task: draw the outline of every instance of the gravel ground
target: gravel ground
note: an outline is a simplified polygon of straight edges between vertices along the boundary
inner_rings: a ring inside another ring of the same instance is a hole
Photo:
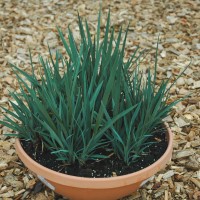
[[[4,106],[10,109],[9,98],[9,91],[19,90],[14,74],[7,63],[11,62],[20,66],[23,70],[30,71],[28,49],[30,47],[33,57],[33,62],[37,69],[38,63],[38,55],[48,56],[47,42],[51,50],[54,54],[56,49],[64,52],[58,37],[56,26],[60,26],[65,34],[69,24],[78,41],[79,38],[77,24],[77,10],[82,17],[88,19],[91,30],[95,33],[96,22],[100,3],[102,3],[103,16],[102,17],[102,28],[104,27],[107,13],[110,7],[112,24],[118,32],[120,25],[124,28],[130,23],[130,31],[128,36],[127,49],[127,56],[134,51],[137,45],[141,45],[141,49],[149,49],[149,53],[141,65],[142,69],[153,66],[154,62],[155,50],[158,35],[160,35],[158,70],[158,84],[165,77],[175,77],[191,62],[190,66],[176,84],[171,90],[171,97],[174,99],[181,97],[186,94],[191,93],[191,97],[178,104],[173,110],[170,116],[165,119],[170,125],[174,134],[174,148],[172,161],[166,168],[157,174],[146,184],[139,190],[123,200],[166,200],[170,199],[185,200],[196,200],[200,199],[200,69],[200,0],[159,0],[109,0],[103,1],[85,0],[81,1],[71,0],[0,0],[0,102],[0,106]],[[2,134],[12,131],[5,127],[0,126],[0,200],[24,199],[39,200],[65,199],[56,195],[47,188],[42,185],[33,175],[20,161],[15,153],[14,146],[15,139],[6,137]],[[3,119],[3,110],[0,109],[0,119]]]

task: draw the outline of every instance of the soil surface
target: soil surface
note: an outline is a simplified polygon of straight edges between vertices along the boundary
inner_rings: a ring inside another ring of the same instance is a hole
[[[104,0],[18,0],[0,0],[0,105],[11,110],[9,91],[19,91],[19,85],[17,84],[15,75],[9,65],[9,63],[13,63],[19,66],[24,71],[31,73],[29,54],[29,47],[32,53],[32,60],[38,74],[40,73],[38,59],[38,55],[42,55],[44,58],[48,58],[48,43],[54,56],[57,49],[65,55],[65,51],[60,42],[56,28],[58,26],[66,33],[69,25],[75,35],[75,39],[79,40],[77,20],[77,11],[79,11],[80,16],[87,19],[91,30],[94,34],[97,22],[97,15],[101,2],[102,8],[102,29],[105,28],[105,21],[109,8],[111,12],[111,22],[117,33],[121,24],[124,30],[129,23],[129,32],[127,37],[126,58],[135,50],[138,44],[143,49],[150,51],[141,64],[141,69],[146,70],[149,66],[153,69],[155,58],[155,51],[158,35],[160,36],[160,41],[158,55],[158,71],[157,76],[158,80],[157,84],[160,84],[164,78],[169,77],[173,79],[192,61],[189,67],[183,75],[171,89],[170,93],[173,100],[184,96],[185,94],[192,93],[191,97],[186,99],[175,106],[172,113],[165,120],[169,124],[174,135],[173,156],[171,161],[166,168],[160,171],[156,174],[141,188],[122,200],[200,200],[200,69],[200,0]],[[57,195],[42,184],[21,162],[15,152],[14,144],[16,139],[7,137],[3,133],[10,133],[12,130],[0,125],[0,200],[62,200],[66,198]],[[4,112],[0,107],[0,119],[4,118]]]
[[[144,168],[150,165],[159,159],[163,155],[167,148],[168,142],[166,139],[166,130],[160,129],[162,131],[157,131],[152,137],[147,140],[148,143],[155,143],[147,147],[141,156],[136,160],[134,164],[128,166],[121,160],[115,155],[114,155],[107,159],[98,162],[92,161],[94,162],[88,162],[83,166],[79,166],[78,164],[70,165],[65,165],[62,161],[57,161],[55,156],[51,154],[51,152],[47,150],[42,150],[42,145],[37,144],[38,148],[35,148],[32,143],[22,140],[21,142],[22,146],[27,154],[34,160],[44,166],[55,171],[70,175],[84,177],[99,178],[104,177],[108,177],[124,175],[135,172]],[[100,154],[109,155],[101,149],[96,153]]]

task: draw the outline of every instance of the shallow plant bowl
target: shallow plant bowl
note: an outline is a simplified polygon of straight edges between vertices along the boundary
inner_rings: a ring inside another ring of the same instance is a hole
[[[172,143],[173,137],[172,133],[167,124],[166,123],[167,130],[168,146],[165,152],[156,162],[149,166],[139,171],[126,175],[116,177],[106,178],[87,178],[68,175],[54,171],[43,166],[39,164],[27,155],[20,144],[20,140],[16,138],[16,150],[19,157],[26,166],[37,175],[40,180],[47,186],[55,192],[71,199],[72,200],[115,200],[121,198],[130,194],[138,189],[148,178],[152,176],[164,167],[170,160],[172,156],[172,150],[173,148]]]

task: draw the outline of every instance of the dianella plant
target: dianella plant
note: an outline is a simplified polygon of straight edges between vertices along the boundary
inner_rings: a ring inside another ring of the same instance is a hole
[[[124,33],[121,27],[116,35],[114,28],[110,24],[110,13],[108,14],[106,26],[103,32],[103,38],[100,42],[101,26],[101,13],[99,13],[96,35],[92,38],[87,21],[83,22],[78,15],[78,22],[80,35],[81,39],[79,44],[75,40],[72,31],[68,27],[68,39],[65,39],[62,31],[58,27],[58,32],[61,40],[66,51],[67,56],[57,51],[55,59],[49,50],[49,59],[45,60],[40,56],[41,74],[39,78],[36,75],[30,54],[32,74],[28,74],[15,65],[12,66],[16,74],[20,89],[20,92],[11,94],[14,101],[9,101],[12,107],[12,111],[5,108],[1,108],[6,112],[4,121],[1,121],[2,124],[14,130],[17,134],[7,134],[10,136],[15,136],[27,141],[31,141],[34,145],[41,144],[59,159],[68,164],[78,163],[80,165],[84,165],[87,161],[104,159],[109,158],[108,154],[100,152],[102,148],[106,152],[107,148],[112,151],[115,155],[127,165],[131,165],[144,151],[151,144],[147,142],[149,137],[153,135],[156,127],[163,123],[162,119],[168,115],[172,107],[178,101],[167,103],[170,96],[168,87],[169,79],[163,80],[160,85],[156,85],[157,51],[156,54],[156,60],[153,74],[148,70],[147,80],[144,84],[143,79],[144,75],[140,70],[140,64],[141,57],[145,54],[138,47],[125,63],[124,59],[126,40],[128,32],[128,26]],[[133,72],[129,71],[134,68]]]

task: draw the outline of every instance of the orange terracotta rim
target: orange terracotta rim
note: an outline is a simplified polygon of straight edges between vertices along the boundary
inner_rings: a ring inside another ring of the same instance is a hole
[[[125,175],[115,177],[103,178],[91,178],[79,177],[65,174],[54,171],[43,166],[38,163],[28,156],[21,146],[20,141],[19,139],[16,139],[15,148],[16,146],[16,151],[19,157],[26,166],[27,167],[32,171],[38,175],[39,175],[51,181],[56,182],[63,185],[67,185],[72,187],[87,188],[95,189],[96,188],[100,189],[111,188],[121,187],[127,185],[133,184],[139,182],[141,182],[145,180],[153,175],[165,166],[169,161],[171,159],[173,146],[173,135],[167,123],[165,123],[167,130],[168,146],[164,154],[155,162],[151,165],[143,169],[133,173]]]

